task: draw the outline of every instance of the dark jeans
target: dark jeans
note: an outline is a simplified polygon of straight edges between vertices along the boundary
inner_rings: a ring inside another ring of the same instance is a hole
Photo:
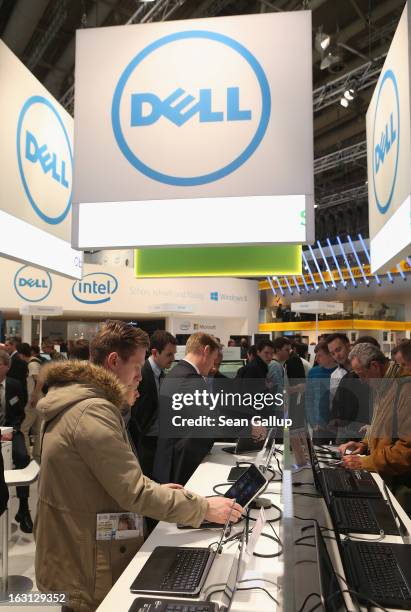
[[[30,462],[30,458],[27,452],[23,433],[20,430],[14,433],[12,441],[12,457],[13,463],[16,469],[21,469],[26,467]],[[29,496],[29,489],[28,485],[23,487],[16,487],[17,495],[18,499],[27,499]]]

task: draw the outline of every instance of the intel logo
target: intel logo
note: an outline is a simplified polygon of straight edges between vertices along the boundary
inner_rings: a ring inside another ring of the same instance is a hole
[[[14,287],[17,294],[24,300],[30,302],[39,302],[45,300],[51,292],[52,286],[52,280],[50,274],[44,270],[29,266],[24,266],[18,269],[14,277]]]
[[[165,36],[149,44],[132,59],[119,78],[112,101],[112,124],[115,138],[122,153],[134,168],[151,179],[165,184],[179,186],[196,186],[214,182],[230,174],[242,166],[255,152],[265,135],[270,116],[271,98],[268,80],[260,63],[248,49],[235,39],[212,31],[197,30],[179,32]]]
[[[69,137],[59,112],[49,100],[41,96],[36,95],[27,99],[20,112],[17,127],[17,154],[19,171],[26,196],[35,213],[46,223],[54,225],[61,223],[67,216],[70,210],[72,201],[72,170],[73,162],[72,149]]]
[[[372,165],[372,174],[374,194],[378,209],[381,214],[385,214],[389,208],[394,194],[397,176],[398,161],[400,148],[400,116],[399,95],[397,82],[394,72],[390,69],[384,73],[378,90],[374,121],[372,150],[373,154]]]
[[[118,281],[112,274],[100,272],[86,274],[83,279],[75,282],[72,287],[72,295],[78,302],[89,304],[101,304],[110,301],[112,296],[118,290]]]
[[[191,327],[191,325],[190,323],[185,321],[186,322],[182,322],[179,327],[180,331],[189,331]]]

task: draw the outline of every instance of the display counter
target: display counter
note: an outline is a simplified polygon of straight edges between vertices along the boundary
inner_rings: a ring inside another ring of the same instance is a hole
[[[294,547],[295,564],[292,569],[295,583],[295,610],[299,610],[308,594],[320,592],[320,588],[313,534],[309,529],[310,519],[316,519],[323,527],[328,527],[327,544],[336,572],[344,578],[344,572],[331,521],[324,500],[315,493],[311,468],[306,467],[293,474],[293,499],[295,520],[295,538],[306,537],[306,544]],[[137,595],[130,593],[130,586],[153,550],[157,546],[207,546],[218,539],[222,530],[179,530],[175,524],[160,522],[98,608],[98,612],[128,611]],[[231,467],[238,461],[253,461],[258,465],[264,463],[264,455],[256,453],[241,457],[228,454],[222,451],[223,443],[216,443],[185,487],[204,496],[214,495],[213,486],[226,482]],[[284,556],[264,558],[254,556],[247,564],[242,580],[248,581],[239,588],[258,586],[267,589],[274,598],[281,602],[283,597],[277,586],[283,582]],[[271,611],[282,608],[282,604],[277,605],[261,590],[237,590],[230,612]],[[226,584],[238,542],[225,544],[223,553],[217,556],[205,583],[203,599],[213,590],[213,585]],[[263,496],[282,509],[281,481],[272,481]],[[279,546],[269,538],[259,537],[255,553],[273,555],[279,553]],[[393,496],[390,497],[404,524],[411,533],[411,521]],[[278,519],[279,511],[273,507],[266,511],[266,519]],[[398,536],[384,536],[383,543],[401,543],[402,539]],[[354,605],[349,595],[344,594],[348,610],[358,610],[358,605]],[[221,605],[227,605],[226,599],[218,594],[211,599]],[[278,521],[271,524],[282,539],[281,525]],[[268,535],[275,535],[268,522],[262,531]],[[303,610],[310,610],[316,602],[313,598]],[[382,479],[375,473],[374,478],[382,489]],[[279,473],[275,457],[272,464],[278,477]],[[375,536],[360,535],[363,539],[375,540]],[[259,511],[251,510],[251,517],[256,517]],[[276,457],[282,465],[282,456],[279,452]],[[191,598],[187,601],[188,611],[190,602],[197,601]],[[227,489],[222,485],[219,489],[222,493]],[[232,528],[240,532],[240,526]],[[346,588],[342,581],[342,589]]]

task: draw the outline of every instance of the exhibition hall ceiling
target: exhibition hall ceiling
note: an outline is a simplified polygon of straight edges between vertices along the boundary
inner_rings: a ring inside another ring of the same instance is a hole
[[[75,31],[80,28],[90,28],[152,21],[284,11],[312,10],[313,38],[314,119],[315,155],[316,237],[321,238],[338,233],[361,232],[368,236],[367,175],[365,136],[365,115],[383,63],[405,4],[405,0],[157,0],[144,2],[139,0],[0,0],[0,35],[3,40],[53,95],[72,113],[74,96]]]

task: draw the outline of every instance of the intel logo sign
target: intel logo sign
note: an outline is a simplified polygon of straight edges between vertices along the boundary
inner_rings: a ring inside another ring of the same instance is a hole
[[[372,152],[373,150],[372,169],[373,188],[377,206],[380,213],[385,214],[389,208],[394,194],[397,176],[398,162],[400,147],[400,111],[398,85],[394,72],[389,68],[384,74],[379,87],[377,98],[374,121]]]
[[[133,58],[121,75],[115,90],[112,103],[112,124],[115,138],[122,153],[132,166],[147,177],[165,184],[177,186],[194,186],[208,184],[223,178],[241,167],[254,153],[264,137],[270,118],[271,96],[267,78],[262,67],[254,55],[244,46],[233,38],[211,31],[196,30],[179,32],[165,36],[149,44]]]
[[[45,300],[51,292],[52,286],[52,280],[50,275],[47,271],[28,266],[24,266],[18,269],[14,278],[14,287],[17,294],[24,300],[30,302],[39,302]]]
[[[24,104],[19,115],[17,127],[17,156],[19,170],[25,193],[31,206],[39,217],[48,224],[56,225],[62,222],[68,215],[72,201],[72,170],[73,162],[72,149],[69,137],[59,112],[49,100],[41,96],[36,95],[29,98]]]
[[[72,288],[72,295],[78,302],[89,304],[101,304],[110,301],[112,296],[118,290],[118,280],[111,274],[101,272],[103,273],[94,273],[86,274],[83,279],[75,282]]]

